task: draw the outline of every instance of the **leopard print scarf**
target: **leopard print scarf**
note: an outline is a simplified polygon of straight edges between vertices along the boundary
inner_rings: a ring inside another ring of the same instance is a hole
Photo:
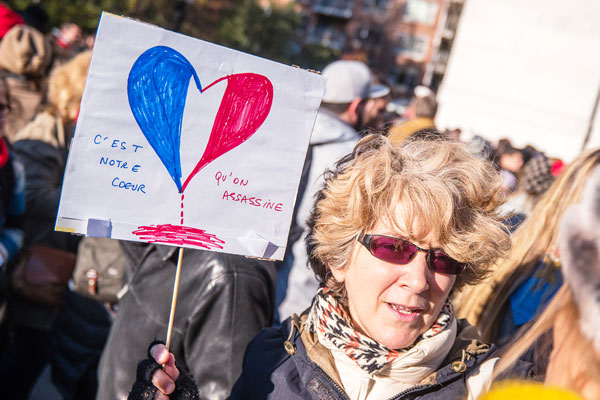
[[[342,351],[361,368],[371,375],[375,375],[380,371],[422,340],[434,336],[448,328],[450,322],[453,318],[453,309],[450,303],[446,302],[434,324],[416,340],[414,344],[408,348],[397,350],[392,350],[356,330],[353,326],[348,311],[335,298],[327,288],[321,288],[316,295],[307,319],[307,328],[318,335],[320,341],[325,341]]]

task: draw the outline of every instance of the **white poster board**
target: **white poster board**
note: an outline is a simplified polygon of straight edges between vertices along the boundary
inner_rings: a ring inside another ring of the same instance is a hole
[[[66,168],[56,226],[57,230],[92,236],[168,244],[271,259],[282,259],[284,252],[300,176],[312,128],[324,89],[325,79],[319,75],[228,49],[133,20],[104,13],[101,18],[76,128]]]

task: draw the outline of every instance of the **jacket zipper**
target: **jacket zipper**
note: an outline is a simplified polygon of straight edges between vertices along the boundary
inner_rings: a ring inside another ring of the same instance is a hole
[[[344,390],[326,373],[325,372],[322,368],[315,363],[315,365],[317,369],[326,380],[334,386],[334,387],[338,392],[344,399],[351,400],[346,394]]]
[[[350,398],[346,395],[344,390],[325,372],[322,368],[315,364],[317,369],[325,378],[329,383],[331,383],[341,396],[345,399],[350,400]],[[419,385],[421,386],[416,386],[405,390],[399,393],[388,399],[389,400],[395,400],[400,399],[404,396],[411,393],[427,388],[432,387],[432,385]]]
[[[411,393],[411,392],[415,392],[432,386],[433,385],[419,385],[421,386],[416,386],[405,390],[387,400],[393,400],[400,399],[404,396]]]

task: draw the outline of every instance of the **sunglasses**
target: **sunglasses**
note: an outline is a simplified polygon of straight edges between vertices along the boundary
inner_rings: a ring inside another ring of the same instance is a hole
[[[426,253],[426,259],[429,269],[434,272],[450,275],[458,275],[466,268],[466,264],[458,261],[450,257],[442,250],[438,248],[434,249],[424,249],[404,239],[381,235],[374,235],[366,234],[357,240],[367,248],[372,255],[381,260],[391,263],[404,265],[410,263],[415,257],[419,250]]]

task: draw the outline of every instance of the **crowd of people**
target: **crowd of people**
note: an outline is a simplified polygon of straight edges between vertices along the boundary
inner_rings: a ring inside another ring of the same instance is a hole
[[[321,71],[327,83],[305,158],[284,260],[275,262],[200,250],[186,250],[178,305],[169,348],[165,344],[169,310],[173,271],[178,260],[176,248],[149,243],[111,242],[112,247],[54,229],[65,166],[91,57],[92,38],[71,22],[53,30],[39,4],[18,12],[0,3],[0,383],[7,398],[27,400],[43,370],[50,367],[53,385],[64,400],[219,399],[397,399],[600,398],[600,230],[600,149],[587,150],[568,164],[531,146],[516,148],[507,138],[494,143],[478,135],[464,141],[460,129],[441,131],[435,125],[437,102],[433,90],[418,85],[403,115],[386,114],[386,105],[394,93],[362,61],[336,60]],[[23,281],[24,267],[34,258],[68,271],[64,286],[55,297],[33,296],[35,281]],[[109,297],[98,288],[100,263],[120,269],[119,281]],[[73,272],[82,264],[97,265],[93,274]]]

